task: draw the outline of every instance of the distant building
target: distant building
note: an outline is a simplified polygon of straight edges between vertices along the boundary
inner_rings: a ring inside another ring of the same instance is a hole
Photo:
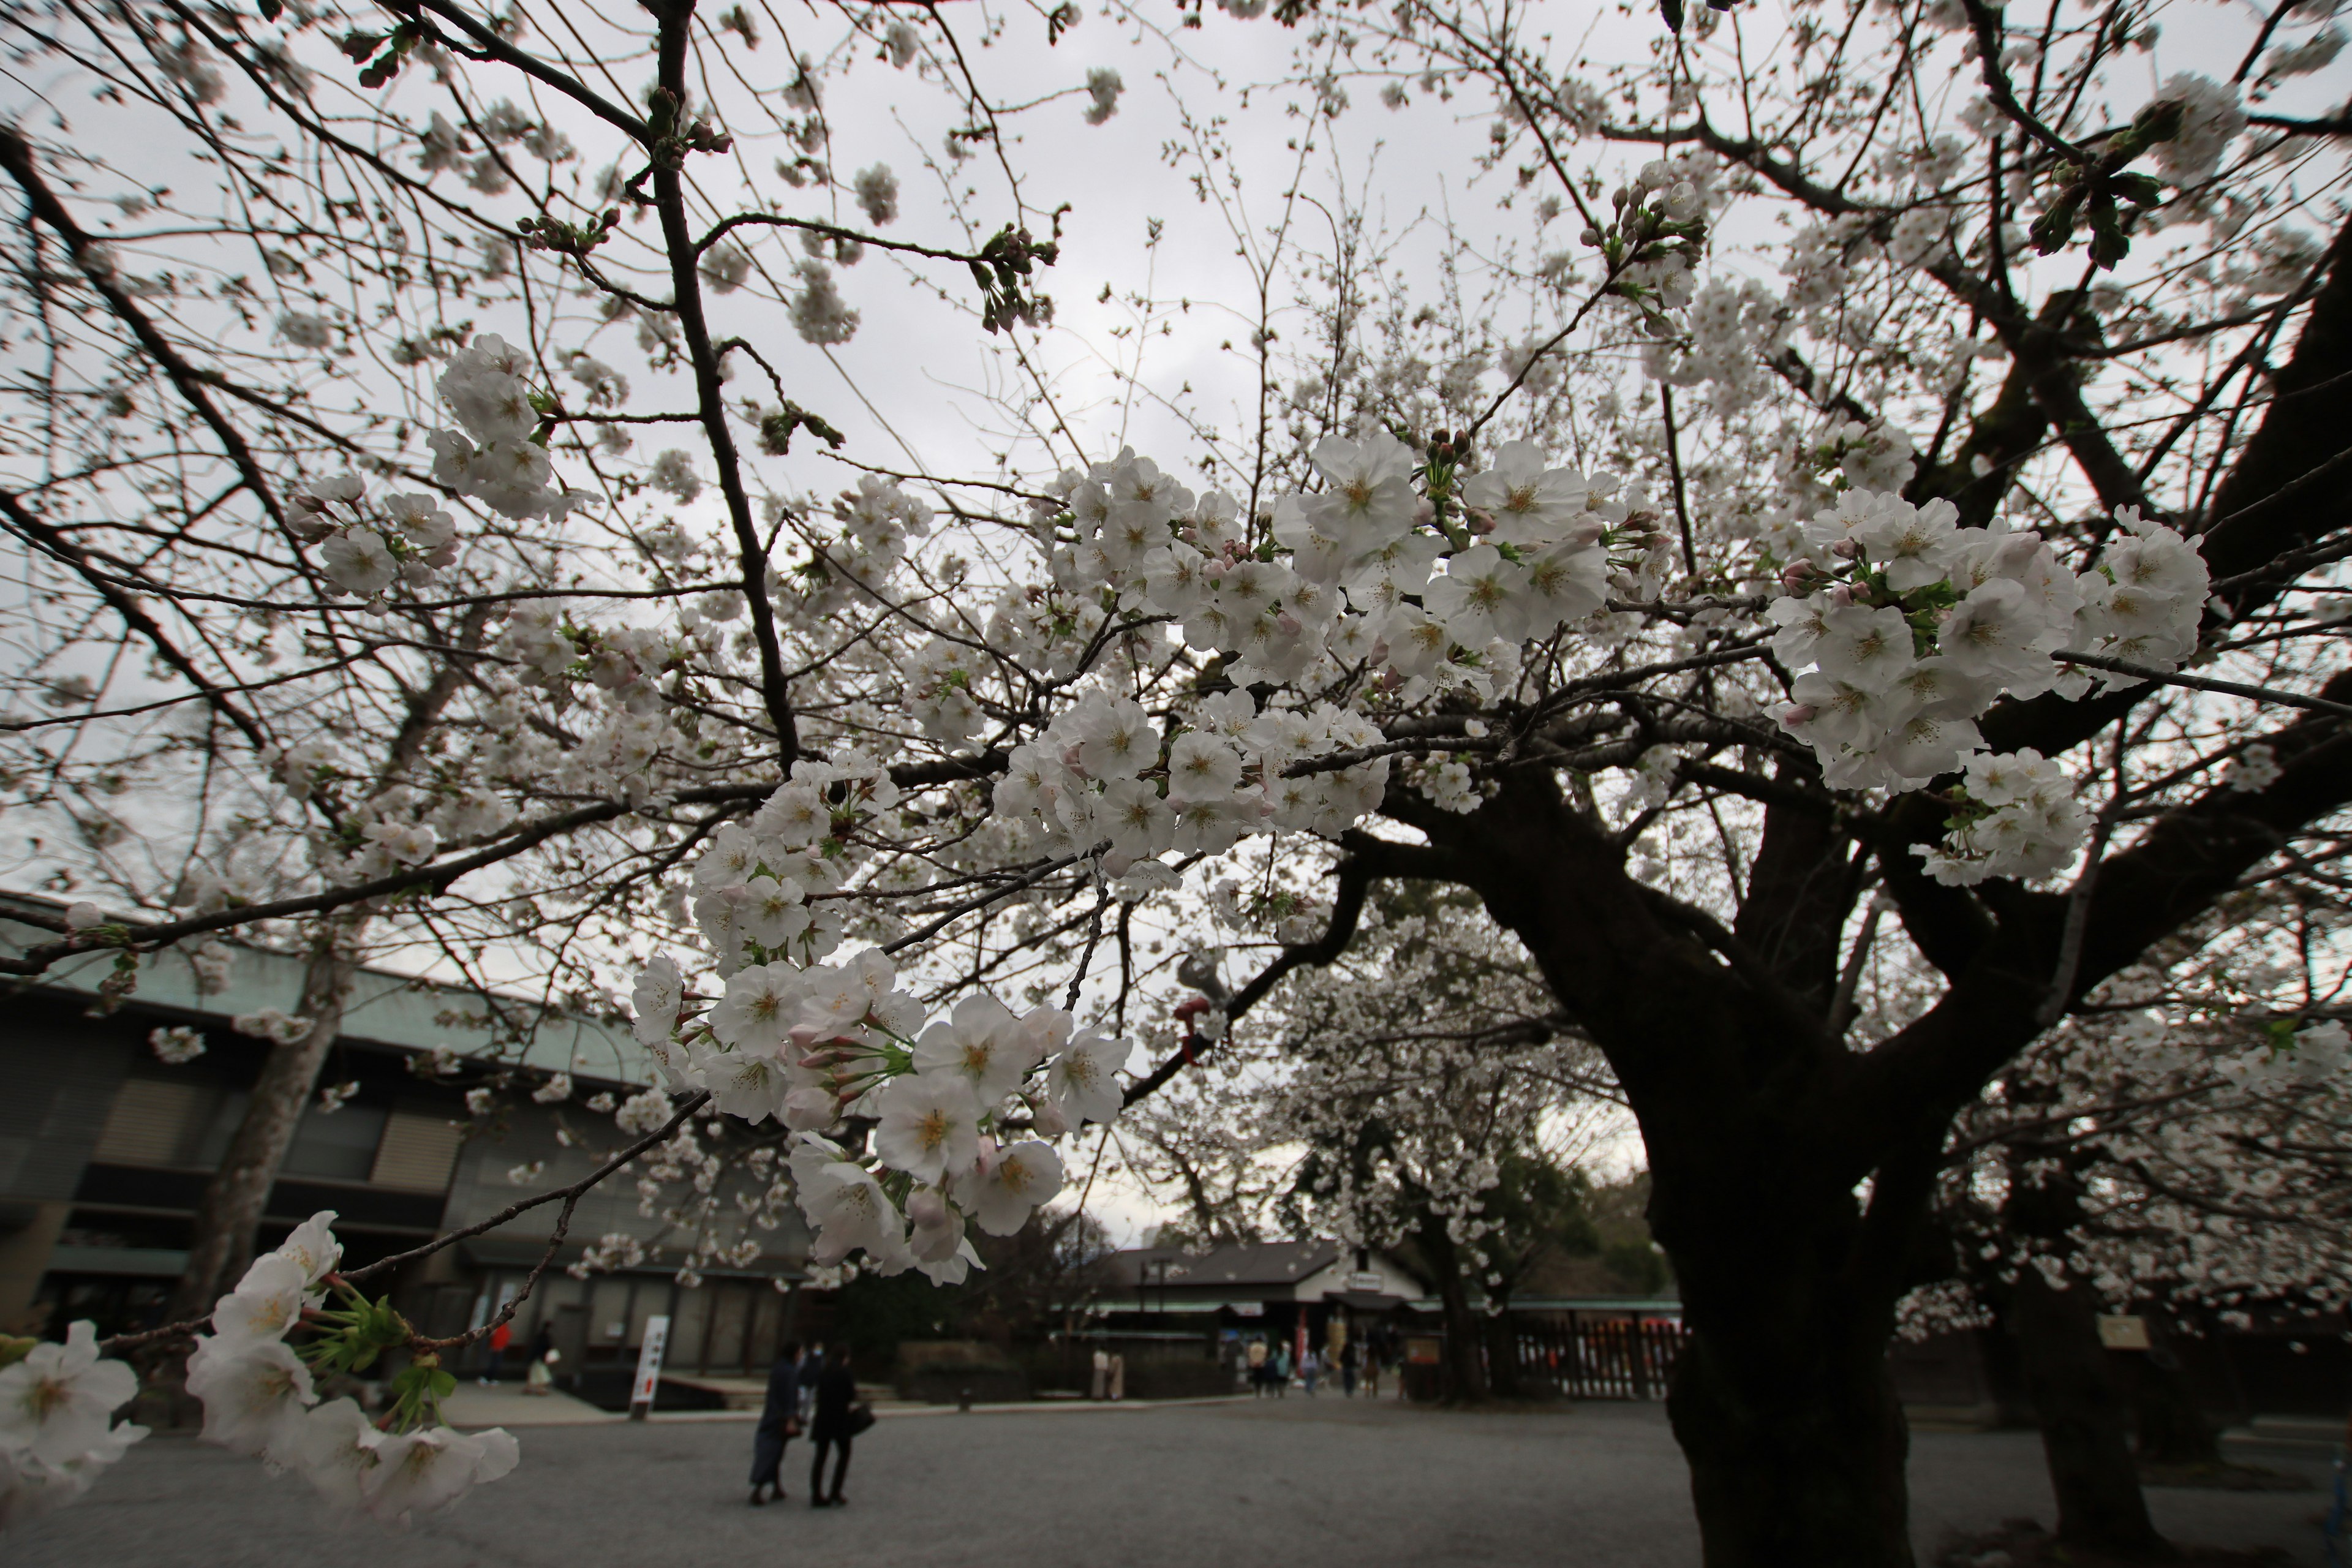
[[[103,1332],[152,1325],[184,1266],[193,1215],[238,1121],[268,1046],[233,1032],[230,1019],[268,1007],[296,1011],[304,964],[289,953],[237,944],[226,986],[205,993],[186,954],[172,950],[142,960],[137,992],[112,1014],[91,1011],[110,956],[75,960],[7,991],[0,1041],[0,1331],[57,1332],[72,1318],[94,1318]],[[611,1118],[581,1104],[600,1090],[625,1099],[649,1081],[648,1062],[626,1031],[520,1001],[364,969],[356,973],[323,1084],[358,1084],[338,1110],[308,1108],[264,1212],[263,1247],[318,1209],[335,1209],[349,1263],[360,1266],[488,1217],[523,1195],[584,1175],[617,1136]],[[715,1373],[764,1369],[784,1335],[809,1243],[795,1214],[761,1239],[765,1253],[743,1269],[706,1268],[698,1288],[675,1282],[682,1251],[640,1214],[634,1178],[624,1171],[581,1199],[565,1245],[514,1323],[519,1349],[548,1325],[567,1372],[614,1376],[634,1360],[648,1316],[669,1315],[668,1368]],[[441,1337],[466,1330],[513,1298],[544,1249],[555,1212],[551,1205],[403,1269],[392,1290],[421,1331]],[[450,1079],[430,1071],[428,1052],[446,1046],[461,1058],[492,1049],[491,1009],[528,1043],[519,1059],[535,1079],[560,1069],[573,1075],[572,1100],[545,1106],[510,1092],[489,1118],[470,1117],[463,1096],[478,1068]],[[649,1248],[641,1264],[577,1280],[562,1271],[590,1245],[614,1234],[635,1237]],[[9,909],[59,910],[54,902],[0,894],[0,952],[17,952],[53,934],[7,919]],[[173,1024],[201,1031],[205,1054],[176,1067],[156,1058],[150,1034]]]
[[[1385,1250],[1313,1239],[1220,1246],[1199,1255],[1169,1246],[1114,1252],[1103,1262],[1098,1291],[1091,1304],[1090,1334],[1106,1339],[1196,1344],[1212,1354],[1264,1336],[1269,1343],[1310,1344],[1320,1350],[1347,1337],[1360,1338],[1391,1325],[1430,1289],[1419,1274]]]

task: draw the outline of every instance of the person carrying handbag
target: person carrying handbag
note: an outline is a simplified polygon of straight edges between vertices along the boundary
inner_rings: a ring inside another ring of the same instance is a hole
[[[801,1358],[799,1344],[788,1342],[771,1369],[761,1419],[756,1428],[750,1505],[761,1506],[768,1500],[781,1500],[787,1495],[781,1484],[780,1468],[786,1445],[801,1429],[798,1391]]]
[[[874,1425],[875,1417],[869,1406],[857,1400],[849,1346],[836,1343],[826,1350],[824,1367],[817,1384],[814,1415],[810,1432],[814,1447],[811,1475],[812,1507],[843,1506],[846,1502],[842,1491],[855,1436]],[[830,1491],[824,1486],[824,1468],[829,1448],[836,1455]]]

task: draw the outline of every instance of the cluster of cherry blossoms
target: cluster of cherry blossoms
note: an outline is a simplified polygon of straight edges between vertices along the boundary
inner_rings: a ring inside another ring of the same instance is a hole
[[[1976,721],[2002,694],[2030,699],[2053,690],[2074,699],[2092,689],[2093,676],[2053,656],[2091,651],[2169,672],[2194,651],[2209,580],[2203,560],[2178,532],[2125,508],[2116,517],[2122,531],[2091,571],[2077,575],[2032,531],[1957,526],[1957,508],[1940,499],[1917,507],[1892,493],[1852,489],[1808,521],[1782,524],[1771,541],[1789,592],[1769,605],[1775,653],[1800,674],[1776,716],[1784,728],[1810,743],[1835,788],[1908,791],[1966,766],[1969,779],[1958,824],[1944,847],[1922,850],[1931,873],[1946,883],[1970,883],[1990,876],[2044,876],[2063,868],[2088,830],[2064,773],[2032,752],[1986,757]],[[2106,675],[2102,684],[2130,684],[2133,677]]]
[[[1133,1046],[1079,1026],[1068,1012],[1041,1006],[1022,1016],[983,993],[964,997],[948,1016],[929,1021],[924,1005],[898,986],[896,966],[881,949],[867,949],[837,964],[822,962],[840,945],[843,925],[835,898],[849,868],[843,848],[857,825],[898,801],[898,789],[881,766],[851,752],[835,763],[804,760],[746,825],[722,827],[693,870],[695,921],[712,950],[720,987],[715,997],[692,994],[676,961],[655,958],[634,987],[635,1036],[662,1065],[669,1091],[708,1090],[714,1109],[753,1123],[772,1119],[797,1135],[790,1163],[800,1207],[818,1232],[815,1262],[830,1268],[862,1250],[868,1267],[887,1274],[917,1267],[940,1283],[961,1279],[977,1259],[966,1237],[967,1222],[992,1234],[1010,1235],[1062,1187],[1062,1162],[1045,1138],[1117,1117],[1122,1100],[1118,1076]],[[874,1123],[870,1153],[856,1154],[834,1138],[852,1118]],[[656,1095],[634,1124],[650,1132],[668,1120],[667,1095]]]
[[[1193,730],[1161,737],[1133,700],[1096,690],[1062,713],[1041,739],[1018,750],[994,796],[998,812],[1030,825],[1046,848],[1085,856],[1107,846],[1103,868],[1130,897],[1168,883],[1152,867],[1162,853],[1220,853],[1249,833],[1278,829],[1337,836],[1377,806],[1389,778],[1387,756],[1340,760],[1381,740],[1359,714],[1328,701],[1259,709],[1249,687],[1322,688],[1353,683],[1357,693],[1411,703],[1444,689],[1486,699],[1517,677],[1521,647],[1603,610],[1612,589],[1654,596],[1665,559],[1650,514],[1611,477],[1549,468],[1532,443],[1508,442],[1484,472],[1462,476],[1468,447],[1439,437],[1423,456],[1385,432],[1358,441],[1328,437],[1312,454],[1327,489],[1274,501],[1271,542],[1253,552],[1234,501],[1218,491],[1197,495],[1131,451],[1083,473],[1065,470],[1037,518],[1055,587],[1074,596],[1097,594],[1127,616],[1166,617],[1192,648],[1218,656],[1234,690],[1202,703]],[[933,735],[960,740],[978,728],[982,714],[969,689],[977,666],[944,641],[916,661],[914,709]],[[1434,799],[1465,807],[1476,797],[1441,764],[1415,775]]]
[[[455,494],[476,499],[509,519],[560,521],[588,496],[557,487],[540,424],[546,405],[522,378],[525,352],[492,333],[455,353],[436,385],[464,429],[438,429],[425,438],[435,456],[433,478]],[[397,583],[421,586],[457,559],[457,523],[431,494],[390,493],[369,504],[365,480],[348,471],[316,482],[293,497],[288,524],[303,541],[318,543],[322,570],[339,590],[373,602]]]
[[[2009,753],[1974,753],[1965,760],[1964,798],[1956,801],[1957,823],[1941,845],[1919,849],[1927,870],[1938,882],[1967,887],[1994,877],[2031,879],[2052,876],[2062,870],[2088,834],[2089,815],[2074,797],[2073,779],[2055,763],[2030,748]]]
[[[335,1278],[342,1249],[331,1232],[334,1213],[325,1210],[298,1228],[280,1247],[256,1259],[236,1289],[215,1303],[211,1335],[199,1336],[188,1363],[186,1388],[204,1406],[203,1438],[279,1470],[295,1469],[331,1502],[394,1524],[451,1507],[476,1485],[502,1478],[519,1463],[519,1444],[501,1428],[463,1435],[429,1418],[454,1382],[429,1354],[420,1354],[393,1381],[396,1400],[381,1428],[349,1397],[320,1403],[313,1371],[363,1372],[384,1351],[406,1342],[409,1326],[383,1303],[370,1302]],[[287,1337],[299,1329],[310,1335],[299,1348]],[[330,1289],[340,1289],[343,1305],[328,1305]]]
[[[556,487],[541,426],[542,403],[521,376],[530,358],[524,350],[494,334],[481,334],[467,347],[457,350],[436,384],[464,430],[439,429],[427,436],[427,444],[435,455],[434,479],[456,493],[476,499],[508,519],[561,521],[588,496]]]
[[[137,1376],[125,1362],[100,1359],[93,1323],[81,1320],[71,1324],[65,1344],[0,1338],[0,1530],[75,1500],[134,1443],[147,1435],[147,1428],[132,1423],[110,1424],[111,1414],[137,1394]]]
[[[319,481],[293,499],[289,525],[306,541],[319,542],[320,563],[329,579],[341,591],[373,602],[396,583],[423,586],[457,559],[456,523],[430,495],[413,493],[386,495],[368,508],[365,481],[349,472]]]
[[[1651,542],[1612,478],[1545,468],[1540,450],[1526,442],[1507,443],[1491,467],[1450,492],[1465,451],[1438,440],[1424,458],[1385,432],[1357,441],[1327,437],[1312,453],[1326,489],[1278,498],[1272,510],[1274,545],[1252,553],[1234,502],[1218,491],[1197,497],[1149,460],[1128,453],[1083,475],[1066,470],[1055,487],[1065,506],[1040,521],[1055,529],[1052,575],[1065,588],[1109,584],[1124,608],[1172,618],[1192,647],[1223,656],[1234,685],[1306,682],[1326,660],[1379,672],[1382,687],[1409,701],[1434,688],[1486,686],[1496,663],[1516,668],[1515,647],[1601,608],[1609,590],[1612,544]],[[1454,509],[1445,514],[1414,486],[1417,474]]]
[[[1289,777],[1287,766],[1305,758],[1323,759],[1379,742],[1379,731],[1362,717],[1325,702],[1306,710],[1269,708],[1261,714],[1246,690],[1207,698],[1193,715],[1202,727],[1185,730],[1164,746],[1142,708],[1133,700],[1094,691],[1059,716],[1038,741],[1016,749],[992,796],[996,811],[1027,825],[1040,847],[1050,853],[1094,856],[1120,895],[1133,899],[1177,885],[1178,874],[1158,858],[1171,850],[1182,855],[1222,854],[1245,836],[1271,829],[1311,831],[1333,837],[1379,806],[1391,766],[1388,756]]]
[[[2352,1060],[2352,1036],[2341,1021],[2329,1019],[2296,1028],[2290,1020],[2282,1020],[2263,1041],[2215,1062],[2215,1071],[2223,1078],[2236,1084],[2282,1083],[2316,1086],[2336,1079]]]

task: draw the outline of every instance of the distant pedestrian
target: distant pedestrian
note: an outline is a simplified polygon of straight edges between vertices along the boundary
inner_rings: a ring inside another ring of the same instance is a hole
[[[762,1411],[756,1430],[751,1479],[751,1506],[763,1506],[768,1500],[782,1500],[787,1495],[781,1483],[780,1468],[788,1441],[801,1431],[799,1388],[801,1355],[798,1343],[787,1343],[770,1371]]]
[[[1109,1398],[1113,1401],[1124,1401],[1126,1365],[1123,1353],[1114,1352],[1109,1359]]]
[[[1268,1346],[1263,1337],[1251,1339],[1246,1348],[1245,1354],[1249,1378],[1255,1397],[1264,1397],[1268,1391],[1270,1381]]]
[[[865,1422],[870,1422],[870,1415],[858,1404],[849,1347],[837,1342],[827,1351],[816,1386],[814,1414],[810,1432],[814,1447],[810,1482],[813,1507],[845,1506],[842,1488],[850,1460],[853,1438]],[[830,1490],[824,1485],[824,1467],[829,1449],[836,1456]]]
[[[1270,1367],[1271,1380],[1278,1397],[1286,1398],[1293,1374],[1294,1365],[1290,1350],[1286,1344],[1274,1351]]]
[[[1111,1358],[1107,1349],[1097,1346],[1092,1355],[1092,1376],[1089,1397],[1096,1402],[1108,1399]]]
[[[1357,1383],[1359,1364],[1362,1357],[1362,1351],[1358,1342],[1349,1339],[1340,1349],[1339,1362],[1344,1397],[1354,1398]]]
[[[546,1363],[550,1352],[555,1349],[551,1324],[542,1319],[533,1335],[529,1352],[530,1360],[533,1363]]]
[[[493,1327],[488,1339],[488,1357],[485,1373],[479,1381],[485,1385],[495,1384],[502,1377],[505,1353],[511,1342],[512,1334],[510,1322],[502,1321]]]
[[[1364,1365],[1364,1373],[1366,1394],[1368,1398],[1376,1399],[1380,1396],[1380,1386],[1383,1355],[1377,1346],[1367,1352]]]
[[[824,1368],[824,1351],[814,1345],[809,1347],[803,1358],[797,1382],[799,1414],[803,1430],[809,1429],[813,1423],[817,1384]]]
[[[1310,1345],[1303,1351],[1298,1361],[1298,1373],[1307,1397],[1316,1397],[1321,1365],[1320,1358]]]

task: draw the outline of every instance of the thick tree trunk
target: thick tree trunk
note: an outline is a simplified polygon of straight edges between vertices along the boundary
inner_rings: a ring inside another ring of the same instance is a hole
[[[257,1233],[267,1202],[330,1049],[337,1038],[351,965],[337,939],[349,934],[341,926],[324,927],[306,967],[299,1015],[311,1020],[310,1029],[298,1042],[274,1045],[252,1089],[247,1110],[195,1214],[188,1263],[173,1294],[170,1316],[175,1321],[207,1313],[217,1297],[233,1288],[257,1249]]]
[[[2143,1463],[2196,1467],[2219,1467],[2223,1463],[2219,1429],[2206,1415],[2189,1385],[2170,1331],[2158,1317],[2150,1316],[2151,1349],[2137,1359],[2134,1393],[2137,1414],[2137,1456]]]
[[[1820,1295],[1827,1279],[1810,1279],[1801,1258],[1790,1277],[1756,1279],[1753,1289],[1712,1301],[1685,1296],[1691,1333],[1675,1370],[1668,1404],[1674,1430],[1689,1465],[1706,1568],[1908,1568],[1914,1561],[1907,1528],[1907,1433],[1886,1360],[1887,1333],[1877,1312],[1849,1310]]]
[[[1522,1387],[1518,1373],[1517,1333],[1508,1311],[1505,1310],[1486,1317],[1485,1321],[1487,1381],[1491,1394],[1497,1398],[1515,1399],[1522,1394]]]
[[[2033,1268],[2024,1268],[2010,1294],[2010,1320],[2018,1340],[2028,1394],[2035,1409],[2059,1510],[2057,1538],[2069,1545],[2120,1555],[2158,1560],[2175,1555],[2150,1521],[2129,1444],[2130,1411],[2126,1394],[2097,1333],[2098,1303],[2089,1288],[2079,1283],[2058,1289]]]
[[[1444,1347],[1448,1384],[1446,1396],[1448,1403],[1475,1403],[1486,1399],[1488,1390],[1484,1368],[1482,1316],[1469,1305],[1467,1283],[1463,1276],[1459,1250],[1444,1231],[1443,1218],[1428,1218],[1416,1230],[1420,1248],[1436,1276],[1445,1330]]]

